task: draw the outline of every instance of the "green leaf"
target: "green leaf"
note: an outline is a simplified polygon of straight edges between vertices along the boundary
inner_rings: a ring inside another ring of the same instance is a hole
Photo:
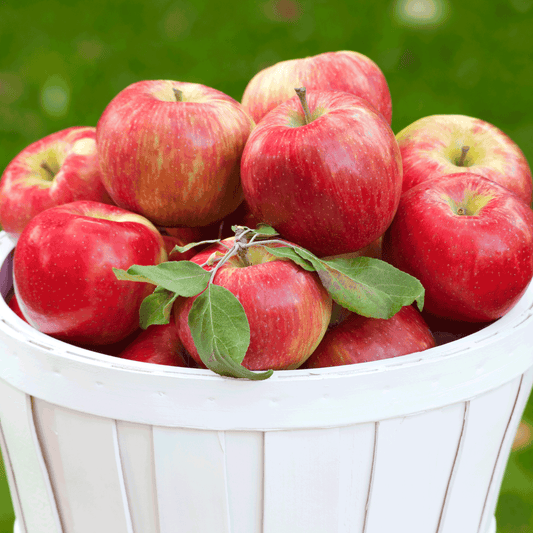
[[[257,226],[253,231],[259,235],[263,235],[270,236],[270,237],[279,235],[279,233],[272,227],[266,224],[261,223],[257,225]]]
[[[140,325],[142,329],[146,329],[149,326],[155,324],[167,324],[169,323],[172,306],[178,296],[179,295],[161,287],[156,287],[153,293],[145,298],[142,303],[140,309]]]
[[[268,252],[277,257],[291,260],[303,268],[308,271],[315,271],[315,267],[313,265],[311,261],[300,256],[293,247],[284,246],[282,247],[275,247],[266,245],[264,246],[268,251]],[[262,243],[258,243],[259,245]]]
[[[194,296],[202,292],[207,287],[211,274],[195,263],[188,261],[170,261],[155,265],[150,265],[146,266],[136,265],[132,266],[126,271],[120,269],[112,268],[118,280],[125,280],[151,283],[182,296],[187,297]]]
[[[197,246],[208,244],[220,243],[220,239],[214,239],[212,240],[208,240],[191,243],[188,244],[184,246],[175,245],[175,246],[172,251],[173,252],[177,251],[181,253],[183,253]]]
[[[271,238],[280,234],[272,227],[266,224],[260,223],[255,229],[244,226],[233,225],[231,228],[235,234],[239,229],[242,231],[246,231],[250,238],[254,235],[258,235],[259,239],[255,240],[260,240],[260,238]]]
[[[241,365],[250,343],[250,327],[244,309],[236,297],[226,288],[210,283],[206,290],[196,298],[189,313],[188,321],[194,343],[201,359],[208,368],[220,375],[258,380],[269,378],[273,370],[257,373],[247,369]]]
[[[423,309],[425,290],[419,280],[381,260],[367,257],[320,259],[310,252],[300,247],[287,245],[287,248],[269,248],[269,252],[275,255],[289,258],[305,268],[305,264],[312,265],[318,274],[323,285],[336,302],[347,309],[360,315],[368,317],[388,319],[398,312],[403,306],[412,304],[416,300],[419,310]],[[291,249],[290,253],[284,254],[281,249]],[[294,258],[295,254],[300,260]]]
[[[360,315],[368,317],[388,319],[398,312],[403,306],[412,304],[416,300],[419,310],[423,308],[425,290],[420,281],[408,274],[379,259],[366,257],[344,258],[340,257],[335,259],[321,260],[316,258],[312,261],[323,284],[334,300],[342,306]],[[298,254],[307,255],[299,249]]]

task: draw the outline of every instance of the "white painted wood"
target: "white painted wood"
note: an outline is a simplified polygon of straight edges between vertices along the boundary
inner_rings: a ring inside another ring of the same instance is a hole
[[[263,533],[309,533],[336,532],[339,527],[339,486],[340,470],[344,467],[340,463],[340,428],[329,429],[271,432],[265,433],[264,486],[264,526]]]
[[[62,533],[61,527],[47,470],[36,433],[32,411],[32,403],[30,397],[0,379],[0,416],[2,432],[2,452],[7,459],[10,488],[13,495],[14,509],[21,521],[21,528],[24,533]]]
[[[228,431],[224,432],[228,505],[231,529],[231,533],[261,533],[263,520],[264,436],[263,432],[244,432]]]
[[[445,497],[463,424],[464,412],[464,404],[456,404],[438,410],[407,417],[380,421],[378,427],[374,469],[368,503],[368,511],[363,533],[381,533],[387,531],[405,531],[411,533],[437,532],[442,507]]]
[[[376,430],[376,423],[367,423],[340,428],[340,456],[339,489],[340,496],[339,501],[339,533],[348,533],[363,531],[365,515],[374,463],[374,454]]]
[[[59,407],[42,400],[36,400],[34,407],[37,430],[46,462],[49,466],[50,475],[65,533],[133,533],[118,450],[115,421]]]
[[[9,455],[9,453],[5,439],[3,435],[3,431],[0,422],[0,445],[2,452],[2,457],[7,478],[12,503],[14,511],[16,517],[20,517],[20,522],[15,518],[15,526],[20,533],[26,533],[26,529],[24,525],[24,516],[22,510],[20,498],[18,491],[13,469]]]
[[[159,529],[159,522],[155,478],[152,427],[147,425],[135,424],[129,422],[117,421],[118,441],[126,491],[132,522],[133,533],[157,533]]]
[[[509,421],[501,445],[490,483],[490,487],[486,497],[485,506],[483,515],[479,530],[482,533],[488,528],[493,518],[494,510],[496,506],[501,485],[511,450],[514,439],[526,405],[528,401],[533,382],[533,369],[531,369],[523,375],[520,382],[515,404],[509,417]]]
[[[161,533],[195,533],[199,532],[222,533],[231,533],[230,525],[225,458],[225,441],[224,432],[187,429],[153,427],[155,471]]]
[[[456,461],[450,484],[451,489],[446,500],[440,533],[449,533],[466,532],[481,533],[480,524],[483,511],[489,515],[494,515],[494,505],[490,506],[485,504],[495,465],[498,459],[501,445],[513,411],[521,379],[520,377],[499,388],[471,400],[459,454]]]

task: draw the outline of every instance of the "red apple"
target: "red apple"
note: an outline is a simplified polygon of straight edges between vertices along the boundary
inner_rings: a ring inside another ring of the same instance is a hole
[[[457,320],[480,322],[495,320],[512,308],[527,288],[533,274],[533,213],[529,205],[507,189],[485,178],[469,173],[457,173],[420,183],[403,194],[396,216],[383,240],[383,256],[396,267],[418,278],[425,289],[425,310],[434,315]]]
[[[218,90],[198,84],[164,80],[148,80],[135,83],[125,88],[108,104],[97,124],[98,155],[105,187],[117,205],[143,215],[158,226],[204,226],[221,219],[236,209],[243,199],[239,176],[239,167],[242,150],[254,124],[239,102]]]
[[[143,299],[155,289],[151,284],[117,280],[112,268],[128,269],[132,264],[155,265],[167,260],[164,242],[157,229],[145,218],[118,207],[95,202],[79,201],[48,209],[33,218],[22,233],[15,249],[13,271],[15,292],[22,312],[29,324],[44,333],[68,342],[87,345],[103,345],[118,342],[139,327],[139,309]]]
[[[25,148],[9,163],[2,175],[0,183],[0,223],[4,229],[15,242],[26,225],[34,216],[48,208],[80,200],[88,200],[109,203],[113,203],[106,191],[102,182],[96,152],[95,127],[72,127],[49,135]]]
[[[347,93],[314,91],[308,93],[309,120],[304,114],[300,100],[296,95],[270,112],[252,132],[244,150],[241,165],[241,178],[246,201],[256,219],[271,225],[284,237],[320,256],[342,254],[357,251],[379,238],[392,221],[399,202],[402,184],[402,165],[399,149],[393,132],[381,115],[363,99]]]
[[[428,179],[459,172],[471,172],[496,182],[514,192],[530,205],[532,198],[532,177],[530,168],[522,151],[505,133],[493,125],[480,119],[459,115],[434,115],[419,119],[399,132],[397,138],[403,160],[403,192]]]
[[[184,367],[188,366],[184,358],[184,349],[179,337],[175,322],[172,319],[170,323],[161,325],[152,325],[138,335],[118,356],[124,359],[164,365]]]
[[[269,111],[294,96],[294,88],[304,86],[309,90],[317,90],[347,92],[365,99],[381,113],[389,124],[391,123],[392,109],[390,92],[385,77],[377,64],[364,55],[354,51],[325,52],[315,56],[283,61],[262,70],[254,76],[245,89],[242,99],[243,105],[257,124]]]
[[[189,260],[197,253],[197,249],[192,249],[182,253],[174,251],[175,246],[185,246],[190,243],[205,240],[202,235],[202,231],[198,228],[178,227],[180,228],[159,228],[161,234],[165,243],[168,259],[172,261]]]
[[[320,282],[316,273],[307,271],[291,261],[278,259],[259,245],[248,248],[245,263],[237,256],[230,258],[216,273],[213,283],[224,287],[234,294],[243,306],[250,326],[250,345],[241,365],[251,370],[278,369],[293,369],[301,365],[315,349],[327,329],[331,314],[331,298]],[[188,322],[189,312],[196,297],[178,299],[174,306],[174,314],[180,338],[191,356],[200,366],[204,366],[194,344]],[[202,266],[214,251],[225,253],[227,249],[220,244],[214,244],[190,260]],[[222,241],[230,247],[235,238],[229,238]],[[204,266],[205,270],[210,271],[214,267]]]
[[[8,307],[20,318],[26,322],[28,322],[22,313],[22,312],[15,294],[13,294],[8,303]]]
[[[389,319],[368,318],[352,313],[339,324],[328,330],[320,344],[304,365],[305,368],[314,368],[344,365],[380,360],[422,351],[435,346],[435,341],[431,332],[418,310],[412,306],[405,306]]]

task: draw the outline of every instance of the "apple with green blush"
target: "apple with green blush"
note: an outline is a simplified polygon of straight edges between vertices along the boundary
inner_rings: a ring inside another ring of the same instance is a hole
[[[241,155],[254,123],[239,102],[222,92],[204,85],[170,80],[145,80],[131,84],[114,97],[106,107],[98,121],[96,131],[98,154],[104,186],[117,205],[146,217],[158,226],[169,227],[186,226],[190,227],[205,226],[220,220],[235,210],[243,200],[239,171]]]
[[[65,129],[51,134],[29,145],[12,160],[3,172],[0,182],[0,224],[15,243],[23,229],[34,216],[48,208],[80,200],[87,200],[113,204],[102,182],[97,156],[95,127],[78,127]]]
[[[460,172],[467,172],[482,176],[503,186],[515,193],[530,205],[532,198],[532,174],[526,158],[519,146],[499,128],[485,121],[476,118],[460,115],[433,115],[419,119],[402,130],[396,136],[403,161],[403,192],[420,183],[437,177]]]

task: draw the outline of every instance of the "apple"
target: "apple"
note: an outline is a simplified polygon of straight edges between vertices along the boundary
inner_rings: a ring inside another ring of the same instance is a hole
[[[258,245],[248,248],[244,257],[234,256],[221,266],[215,276],[213,283],[224,287],[234,294],[244,308],[250,327],[250,345],[241,365],[251,370],[278,369],[293,369],[299,367],[312,353],[324,335],[331,316],[332,300],[315,272],[309,272],[289,260],[280,260],[271,254],[262,246]],[[204,367],[194,343],[188,323],[189,312],[196,297],[176,299],[173,311],[180,338],[187,351],[200,367]],[[191,261],[202,266],[214,252],[227,253],[227,248],[218,243],[198,253]],[[221,242],[231,247],[235,238],[226,238]],[[203,269],[210,271],[215,267],[206,265]]]
[[[22,312],[29,324],[41,332],[67,342],[91,346],[112,344],[126,337],[139,327],[139,311],[142,300],[154,290],[151,284],[117,280],[112,268],[128,269],[132,264],[155,265],[167,260],[164,242],[158,230],[145,218],[116,206],[90,201],[78,201],[51,208],[35,216],[24,229],[15,248],[13,271],[15,293]]]
[[[164,365],[184,367],[188,366],[184,358],[184,349],[179,337],[175,322],[173,320],[167,324],[157,325],[152,325],[142,332],[127,346],[117,356],[124,359]]]
[[[303,366],[307,368],[315,368],[335,366],[375,361],[404,355],[425,350],[436,345],[435,340],[428,326],[417,309],[411,305],[402,307],[395,315],[388,319],[368,318],[352,313],[339,324],[328,330],[317,348]]]
[[[391,95],[384,75],[376,63],[363,54],[353,51],[325,52],[311,57],[282,61],[260,71],[252,78],[246,87],[241,101],[244,107],[257,123],[270,111],[293,96],[295,87],[305,86],[309,91],[317,90],[347,92],[365,99],[381,113],[390,125],[392,113]]]
[[[147,80],[134,83],[122,90],[106,107],[97,124],[96,135],[103,183],[116,204],[146,217],[157,226],[204,226],[222,219],[237,208],[243,199],[239,176],[239,169],[241,154],[254,123],[239,102],[218,90],[199,84],[165,80]]]
[[[197,252],[194,248],[182,253],[174,250],[175,246],[185,246],[190,243],[205,240],[202,235],[200,228],[194,228],[180,227],[178,228],[158,228],[164,240],[168,258],[168,260],[173,261],[188,260],[192,258]]]
[[[15,243],[23,229],[34,216],[48,208],[80,200],[88,200],[106,203],[113,203],[102,182],[96,151],[96,129],[92,127],[71,127],[49,135],[29,145],[12,160],[3,172],[0,182],[0,224]]]
[[[473,322],[487,322],[499,318],[512,308],[526,289],[533,275],[533,211],[523,200],[507,189],[483,177],[470,173],[457,173],[423,182],[403,193],[395,219],[383,238],[383,254],[385,259],[395,266],[419,279],[425,289],[425,311],[440,317]]]
[[[382,115],[363,99],[348,93],[320,91],[310,91],[306,99],[300,90],[300,96],[295,96],[279,106],[262,119],[250,136],[244,150],[241,163],[241,179],[246,202],[255,218],[274,227],[284,237],[320,256],[328,256],[354,252],[368,245],[380,237],[392,221],[400,199],[402,184],[402,165],[399,149],[394,134]]]
[[[8,307],[20,318],[26,322],[28,322],[27,321],[22,313],[21,309],[15,294],[13,294],[10,299],[8,303]]]
[[[512,191],[522,198],[526,203],[531,204],[532,198],[532,177],[530,168],[522,151],[506,134],[495,126],[482,120],[462,115],[433,115],[419,119],[399,132],[396,137],[399,145],[403,163],[403,192],[428,179],[459,172],[471,172],[496,182]]]

